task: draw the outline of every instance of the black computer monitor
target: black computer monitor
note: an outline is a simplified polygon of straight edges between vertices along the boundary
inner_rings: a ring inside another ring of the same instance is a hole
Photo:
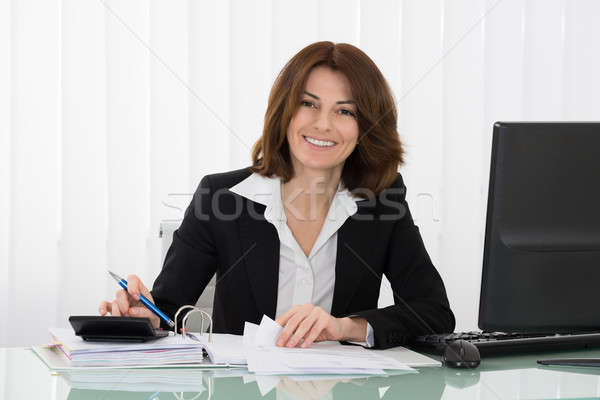
[[[511,123],[499,122],[494,125],[479,316],[479,328],[485,331],[521,332],[568,332],[600,330],[600,123]]]

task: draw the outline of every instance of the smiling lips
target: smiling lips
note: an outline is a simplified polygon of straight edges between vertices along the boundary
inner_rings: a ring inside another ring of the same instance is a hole
[[[306,142],[318,147],[323,148],[333,147],[336,143],[337,142],[323,140],[319,140],[311,137],[305,136],[303,136]]]

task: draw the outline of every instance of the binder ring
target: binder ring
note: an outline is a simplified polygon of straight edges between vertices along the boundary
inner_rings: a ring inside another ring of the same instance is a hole
[[[174,329],[176,334],[178,333],[177,329],[177,325],[178,317],[181,311],[188,309],[192,309],[192,311],[188,312],[185,316],[182,321],[182,336],[185,337],[186,335],[186,329],[185,329],[188,317],[193,313],[200,312],[201,316],[201,324],[200,335],[202,335],[204,330],[204,317],[208,318],[209,324],[209,336],[208,341],[212,343],[213,322],[211,317],[209,314],[198,307],[190,305],[185,305],[180,307],[175,314],[174,319],[175,324]]]

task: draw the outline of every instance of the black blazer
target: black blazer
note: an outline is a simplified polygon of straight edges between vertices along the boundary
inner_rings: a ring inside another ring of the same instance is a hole
[[[264,218],[265,206],[227,190],[252,174],[248,168],[238,170],[205,176],[197,189],[180,226],[173,234],[173,241],[167,253],[163,268],[153,285],[152,294],[157,305],[173,318],[175,311],[182,305],[195,303],[213,276],[217,273],[213,312],[214,332],[242,334],[245,321],[259,323],[263,313],[274,319],[276,313],[280,242],[275,227]],[[403,344],[411,337],[418,334],[452,332],[456,323],[449,305],[443,283],[425,249],[418,229],[414,224],[405,200],[406,189],[399,173],[393,185],[376,198],[357,202],[358,211],[344,222],[338,231],[335,282],[331,314],[336,317],[354,315],[364,317],[374,329],[375,348],[386,348]],[[394,293],[395,305],[377,310],[382,273],[389,279]]]

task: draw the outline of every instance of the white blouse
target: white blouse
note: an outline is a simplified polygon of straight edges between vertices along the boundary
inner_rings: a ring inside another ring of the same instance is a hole
[[[310,253],[307,257],[289,229],[281,197],[281,179],[277,177],[270,178],[254,173],[247,178],[229,189],[231,191],[250,200],[266,206],[264,214],[266,220],[275,226],[280,242],[280,254],[279,275],[276,317],[280,316],[290,309],[293,305],[300,305],[308,302],[320,307],[327,312],[331,313],[335,280],[335,266],[337,251],[337,231],[349,217],[357,212],[357,206],[356,202],[363,199],[353,195],[340,184],[331,204],[323,225]],[[373,328],[367,323],[366,345],[371,348],[374,343]]]

